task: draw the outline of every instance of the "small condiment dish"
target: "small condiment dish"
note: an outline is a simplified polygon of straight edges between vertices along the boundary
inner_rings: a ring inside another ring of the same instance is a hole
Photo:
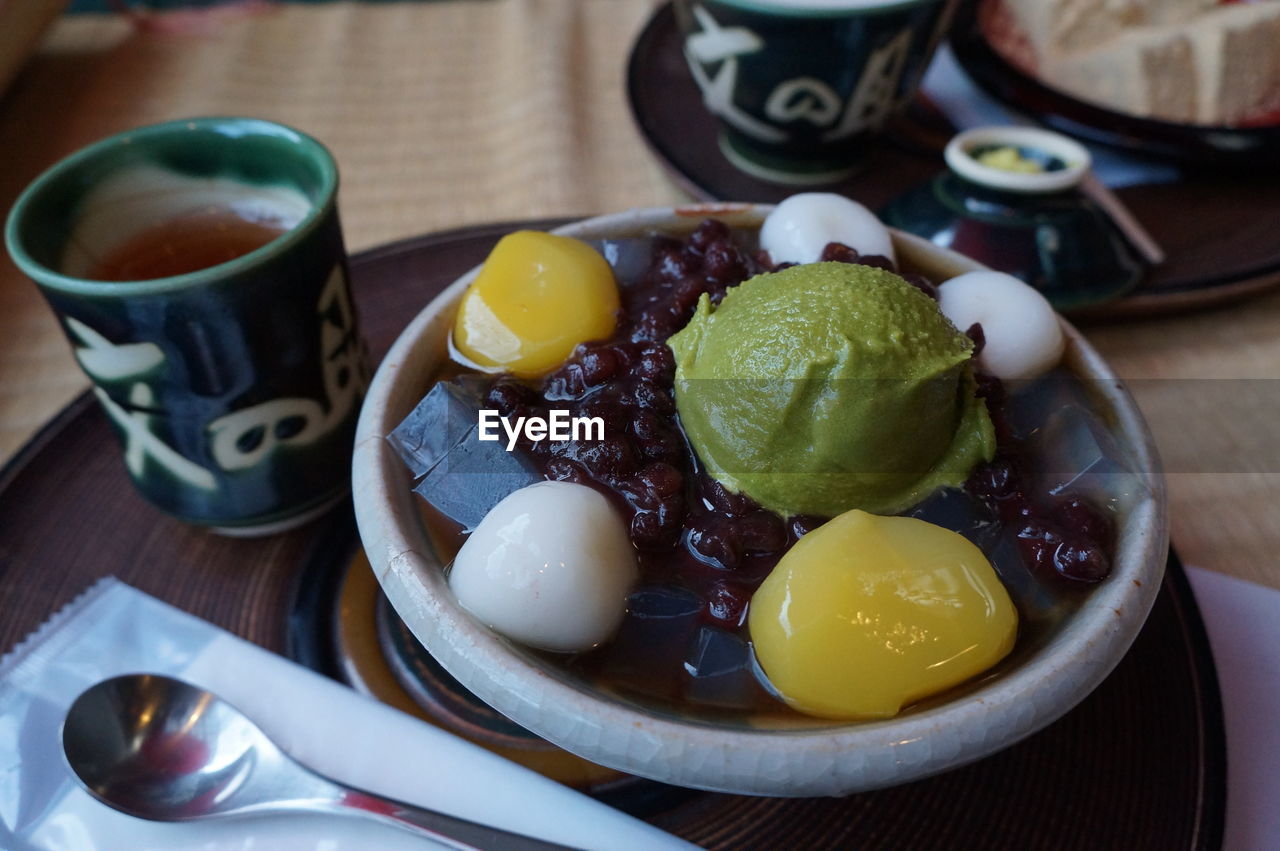
[[[1090,173],[1091,157],[1085,146],[1061,134],[1032,127],[994,126],[969,129],[951,138],[944,151],[947,168],[896,197],[879,211],[884,223],[925,238],[937,246],[958,251],[997,270],[1010,273],[1042,292],[1057,310],[1069,313],[1115,300],[1137,287],[1147,271],[1143,258],[1119,225],[1118,202],[1112,197],[1105,205],[1097,194],[1107,192]],[[1040,166],[1040,171],[1021,171],[996,165],[1002,160]]]
[[[1030,127],[992,126],[975,128],[955,135],[944,148],[944,158],[948,166],[959,175],[978,184],[1001,190],[1025,194],[1042,194],[1062,191],[1078,186],[1091,167],[1091,156],[1084,146],[1062,134]],[[995,167],[984,162],[982,153],[999,148],[1014,149],[1022,157],[1041,164],[1042,170],[1034,172],[1021,172]]]
[[[1114,438],[1139,470],[1140,492],[1116,518],[1116,543],[1112,575],[1090,591],[1054,632],[999,671],[887,720],[849,723],[781,714],[756,720],[695,715],[680,707],[645,704],[604,688],[493,632],[462,609],[450,590],[442,561],[425,527],[409,474],[385,438],[426,393],[447,357],[446,342],[459,298],[475,269],[442,292],[410,322],[380,366],[370,386],[359,423],[354,458],[354,499],[360,533],[376,576],[395,609],[429,652],[468,689],[522,726],[568,750],[601,764],[672,784],[733,793],[784,796],[842,795],[911,781],[980,759],[1028,736],[1060,717],[1090,693],[1118,663],[1140,630],[1160,587],[1168,545],[1165,495],[1149,433],[1130,395],[1088,343],[1064,321],[1068,341],[1064,364],[1087,380]],[[771,206],[723,204],[635,210],[570,224],[557,232],[586,239],[665,233],[684,236],[706,217],[717,217],[733,227],[758,228]],[[901,266],[940,281],[984,266],[912,235],[892,233]]]

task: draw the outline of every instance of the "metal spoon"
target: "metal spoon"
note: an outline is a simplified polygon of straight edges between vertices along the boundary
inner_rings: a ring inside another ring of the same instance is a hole
[[[63,746],[70,767],[89,792],[104,803],[124,813],[149,820],[179,821],[250,814],[311,812],[357,814],[413,831],[453,848],[553,849],[561,846],[365,793],[317,774],[286,755],[251,720],[216,695],[176,679],[156,674],[135,674],[108,679],[89,688],[70,706],[63,727]]]

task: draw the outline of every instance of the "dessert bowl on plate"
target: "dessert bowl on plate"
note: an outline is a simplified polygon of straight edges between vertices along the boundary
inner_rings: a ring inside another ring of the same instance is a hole
[[[1051,600],[1052,621],[1026,620],[1013,651],[990,671],[928,699],[912,701],[892,718],[841,720],[793,712],[779,702],[777,711],[729,711],[634,693],[554,655],[510,640],[481,622],[460,604],[447,574],[452,548],[428,527],[412,475],[387,439],[424,397],[450,360],[450,338],[460,300],[479,268],[448,287],[410,322],[377,370],[364,403],[354,452],[354,501],[361,537],[377,578],[396,611],[432,655],[468,689],[519,724],[567,750],[613,768],[673,784],[732,793],[789,796],[840,795],[911,781],[978,759],[1030,735],[1061,716],[1091,692],[1121,659],[1140,629],[1159,589],[1168,547],[1164,489],[1150,435],[1131,397],[1097,354],[1073,328],[1061,322],[1067,344],[1060,364],[1086,388],[1096,419],[1125,461],[1110,474],[1123,479],[1126,497],[1116,503],[1109,575],[1083,592],[1069,591],[1065,607]],[[585,240],[606,240],[662,234],[685,238],[706,218],[717,218],[738,233],[755,234],[773,208],[765,205],[723,204],[634,210],[573,223],[555,232]],[[939,282],[984,268],[973,261],[907,234],[892,232],[893,249],[901,269]]]

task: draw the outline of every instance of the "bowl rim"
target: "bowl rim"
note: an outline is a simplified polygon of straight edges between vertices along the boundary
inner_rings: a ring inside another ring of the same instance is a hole
[[[554,744],[604,765],[670,783],[717,791],[788,796],[839,795],[907,782],[978,759],[1032,734],[1074,707],[1110,673],[1137,635],[1159,591],[1168,545],[1167,501],[1153,440],[1132,397],[1099,355],[1069,323],[1062,319],[1072,368],[1093,379],[1116,419],[1116,428],[1132,446],[1148,490],[1120,527],[1113,573],[1044,647],[1018,666],[952,700],[897,718],[783,730],[717,726],[713,722],[674,719],[657,711],[614,701],[558,678],[513,650],[507,641],[474,619],[453,600],[421,523],[407,472],[385,438],[426,389],[427,362],[442,353],[429,351],[431,339],[452,325],[452,305],[479,269],[478,265],[446,288],[418,313],[396,340],[371,380],[358,422],[353,459],[353,495],[358,528],[379,585],[416,637],[448,671],[486,703]],[[711,204],[637,209],[573,222],[553,232],[595,238],[647,231],[681,232],[711,215],[733,226],[759,226],[772,204]],[[892,230],[896,249],[952,275],[985,268],[979,263],[910,235]]]

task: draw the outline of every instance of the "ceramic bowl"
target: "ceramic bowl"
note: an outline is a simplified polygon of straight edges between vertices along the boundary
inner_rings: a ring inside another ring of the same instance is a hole
[[[678,708],[644,705],[605,691],[500,636],[471,617],[456,601],[423,523],[407,471],[385,438],[427,391],[446,354],[446,340],[459,298],[475,269],[426,306],[399,337],[373,378],[359,424],[354,460],[354,500],[361,537],[378,580],[399,615],[431,654],[468,689],[522,726],[575,754],[622,771],[684,786],[735,793],[787,796],[841,795],[906,782],[976,760],[1028,736],[1062,715],[1092,691],[1123,656],[1145,620],[1160,585],[1168,545],[1164,490],[1147,429],[1133,401],[1095,351],[1068,325],[1067,365],[1092,382],[1115,436],[1139,470],[1140,493],[1119,516],[1113,573],[1048,637],[998,674],[887,721],[848,723],[798,717],[753,724],[682,715]],[[638,210],[573,223],[557,232],[587,238],[638,235],[655,231],[684,235],[709,215],[736,227],[757,227],[771,208],[761,205],[714,205]],[[893,233],[901,263],[938,281],[982,266],[909,235]]]

